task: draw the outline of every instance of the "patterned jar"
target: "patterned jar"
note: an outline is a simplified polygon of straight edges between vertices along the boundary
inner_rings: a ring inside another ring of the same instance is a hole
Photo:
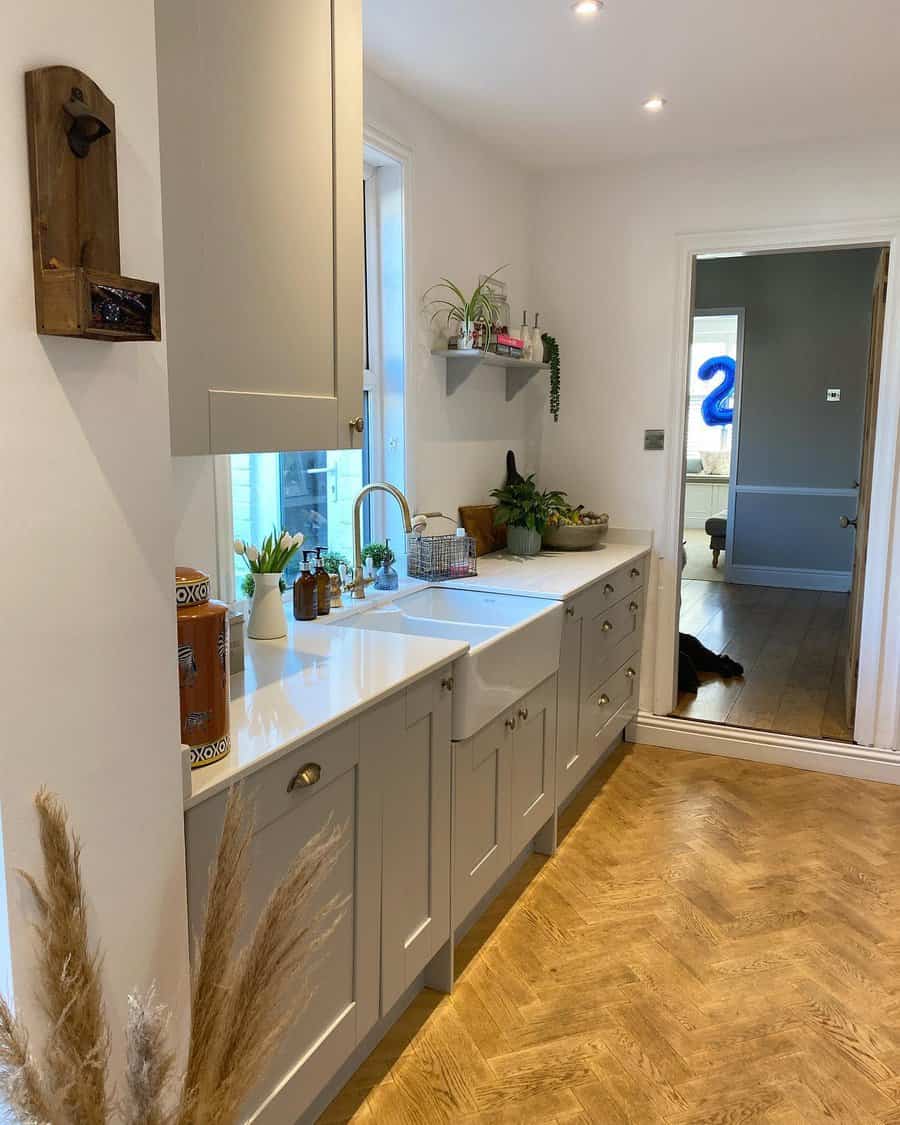
[[[190,747],[191,769],[209,765],[224,758],[230,750],[229,719],[229,657],[228,610],[226,604],[209,598],[209,576],[192,568],[176,567],[176,592],[181,741]]]

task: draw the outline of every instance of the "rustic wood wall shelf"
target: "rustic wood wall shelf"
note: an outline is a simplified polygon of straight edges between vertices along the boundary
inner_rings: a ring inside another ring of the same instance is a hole
[[[160,340],[159,284],[122,276],[120,260],[115,118],[115,106],[92,79],[72,67],[54,66],[27,72],[25,76],[31,198],[33,254],[37,332],[45,334],[114,341]]]

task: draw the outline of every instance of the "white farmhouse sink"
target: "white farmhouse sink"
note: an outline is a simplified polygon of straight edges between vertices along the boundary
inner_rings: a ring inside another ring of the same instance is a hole
[[[458,741],[469,737],[524,695],[558,670],[563,616],[563,603],[546,599],[442,588],[430,588],[402,596],[391,603],[361,612],[336,624],[346,627],[466,641],[471,650],[454,663],[454,688],[452,718],[452,738]]]

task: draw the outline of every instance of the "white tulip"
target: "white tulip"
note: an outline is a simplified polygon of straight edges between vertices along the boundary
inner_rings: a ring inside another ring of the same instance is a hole
[[[252,563],[256,563],[259,559],[259,550],[254,546],[251,545],[247,546],[245,551],[247,559]]]
[[[289,533],[284,533],[279,542],[279,545],[282,550],[289,550],[294,544],[293,538]]]
[[[306,539],[303,534],[297,531],[292,537],[292,542],[295,547],[300,547]]]
[[[239,538],[234,539],[234,550],[237,555],[242,556],[245,554],[246,548],[244,542]]]

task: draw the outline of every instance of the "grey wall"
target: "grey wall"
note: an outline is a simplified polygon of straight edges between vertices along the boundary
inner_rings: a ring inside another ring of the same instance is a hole
[[[734,551],[730,564],[810,570],[850,571],[854,538],[838,524],[841,514],[855,514],[855,497],[823,494],[821,489],[852,489],[859,468],[873,283],[879,250],[868,249],[752,256],[697,262],[695,308],[743,307],[745,311]],[[841,403],[830,404],[825,401],[826,388],[841,388]],[[741,492],[741,486],[788,488],[799,491]]]

